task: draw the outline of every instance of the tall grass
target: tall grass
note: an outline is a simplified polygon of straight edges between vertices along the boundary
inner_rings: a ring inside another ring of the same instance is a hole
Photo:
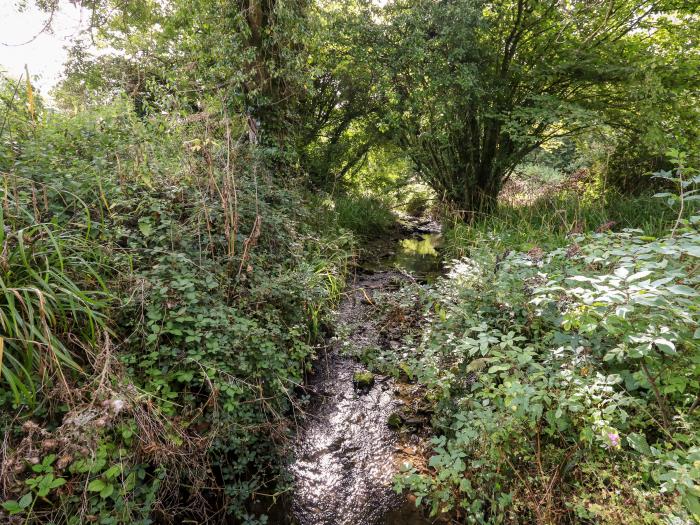
[[[529,205],[519,205],[501,204],[495,214],[469,224],[456,220],[448,223],[444,236],[446,253],[454,258],[465,255],[471,247],[487,243],[493,252],[501,252],[507,249],[527,251],[535,246],[549,249],[569,245],[569,234],[595,231],[599,228],[639,228],[647,235],[656,236],[663,234],[675,216],[675,212],[653,197],[618,197],[608,199],[605,203],[581,199],[575,195],[565,193],[560,195],[544,197]]]
[[[379,237],[388,231],[396,221],[387,204],[375,197],[359,195],[343,195],[336,198],[335,203],[335,211],[337,215],[338,224],[342,227],[346,228],[365,238]]]
[[[565,177],[561,170],[539,163],[524,163],[519,165],[516,169],[517,174],[524,179],[534,179],[543,183],[561,182]]]
[[[101,312],[104,284],[91,259],[90,247],[83,238],[49,222],[42,222],[35,207],[22,204],[13,196],[27,194],[22,192],[8,191],[6,183],[5,189],[0,189],[2,200],[0,211],[0,336],[3,350],[0,354],[0,393],[10,390],[15,403],[34,403],[39,385],[59,384],[69,396],[67,370],[78,371],[97,342],[99,332],[105,328],[105,320]],[[98,291],[85,290],[88,283]]]

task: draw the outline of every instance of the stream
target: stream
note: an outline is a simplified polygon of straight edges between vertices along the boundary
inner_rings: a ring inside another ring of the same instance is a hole
[[[365,371],[363,365],[352,358],[341,356],[340,348],[349,345],[359,349],[380,345],[380,336],[371,314],[372,296],[379,291],[384,292],[396,289],[407,279],[432,280],[440,271],[441,262],[436,248],[439,243],[439,226],[429,223],[396,243],[375,260],[364,262],[350,283],[339,307],[339,326],[344,327],[343,335],[319,361],[307,386],[313,397],[304,422],[299,429],[294,446],[294,461],[289,468],[295,482],[290,509],[298,525],[416,525],[430,523],[413,504],[393,491],[393,478],[398,473],[400,460],[396,454],[399,434],[388,426],[387,420],[402,404],[395,381],[390,377],[375,375],[372,386],[361,389],[352,384],[355,373]]]

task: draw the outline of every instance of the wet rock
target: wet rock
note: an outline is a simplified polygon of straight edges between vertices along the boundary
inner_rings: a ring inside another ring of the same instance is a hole
[[[338,438],[332,441],[328,447],[328,450],[334,452],[340,451],[343,445],[344,445],[345,441],[342,437],[338,437]]]
[[[391,414],[387,421],[387,425],[392,429],[397,430],[406,427],[414,429],[414,430],[425,426],[427,422],[426,418],[414,413],[410,410],[404,408]]]
[[[409,417],[405,417],[403,422],[405,426],[413,427],[415,428],[423,426],[426,422],[424,418],[417,416],[411,416]]]
[[[424,416],[429,416],[433,414],[435,410],[433,405],[426,401],[419,401],[415,409],[417,414]]]
[[[358,371],[353,374],[353,385],[356,391],[363,393],[367,393],[371,389],[374,384],[375,380],[374,373],[367,371]]]

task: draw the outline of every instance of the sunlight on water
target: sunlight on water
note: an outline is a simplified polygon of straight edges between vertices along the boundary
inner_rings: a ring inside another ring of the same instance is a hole
[[[435,257],[439,256],[436,249],[437,248],[440,236],[435,234],[423,234],[420,239],[401,239],[400,244],[403,252],[410,254],[423,255],[429,255]]]
[[[305,423],[299,428],[294,446],[294,460],[289,468],[295,482],[291,505],[296,525],[428,525],[417,506],[393,492],[392,482],[399,469],[394,457],[398,434],[387,425],[388,418],[403,404],[395,395],[393,378],[377,375],[377,380],[367,393],[358,393],[353,386],[354,373],[365,371],[361,362],[338,354],[339,345],[349,343],[356,348],[377,347],[380,343],[380,335],[375,325],[367,320],[368,308],[367,293],[384,288],[395,278],[406,275],[385,270],[387,266],[400,268],[417,280],[431,281],[442,273],[440,253],[441,237],[439,233],[422,233],[405,239],[395,240],[389,257],[379,260],[379,271],[373,270],[353,281],[339,308],[339,321],[352,328],[325,358],[307,384],[317,395],[309,409]]]
[[[390,416],[404,403],[396,397],[394,379],[376,373],[374,383],[367,392],[357,392],[353,384],[356,373],[365,371],[364,365],[354,359],[340,355],[339,348],[346,343],[362,348],[380,345],[380,334],[373,323],[367,321],[369,303],[363,300],[374,290],[385,288],[399,273],[378,272],[360,277],[351,284],[339,307],[339,320],[352,329],[334,344],[332,351],[319,362],[307,385],[315,394],[303,424],[299,427],[293,447],[294,460],[288,468],[294,479],[291,507],[295,525],[427,525],[418,508],[395,493],[392,487],[394,477],[398,472],[398,463],[393,459],[398,435],[387,423]]]
[[[436,233],[430,233],[428,234],[423,234],[418,237],[403,239],[399,241],[399,248],[393,259],[393,265],[403,269],[427,280],[431,280],[441,273],[441,261],[437,249],[441,244],[441,235]]]

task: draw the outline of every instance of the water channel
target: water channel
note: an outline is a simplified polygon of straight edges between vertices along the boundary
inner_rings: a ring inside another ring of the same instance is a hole
[[[370,307],[374,293],[394,290],[406,279],[430,281],[439,273],[441,265],[438,250],[440,238],[438,231],[420,231],[399,240],[376,261],[369,261],[354,274],[339,308],[339,324],[348,327],[348,333],[321,358],[307,386],[314,399],[300,428],[294,446],[295,459],[290,468],[294,481],[291,509],[294,523],[301,525],[420,525],[430,523],[413,504],[392,490],[393,480],[399,469],[399,461],[395,454],[398,434],[388,426],[387,420],[401,405],[394,379],[376,375],[372,387],[360,392],[353,384],[354,373],[365,370],[363,365],[351,358],[341,355],[340,348],[349,344],[359,349],[380,344],[379,332],[372,322]]]

